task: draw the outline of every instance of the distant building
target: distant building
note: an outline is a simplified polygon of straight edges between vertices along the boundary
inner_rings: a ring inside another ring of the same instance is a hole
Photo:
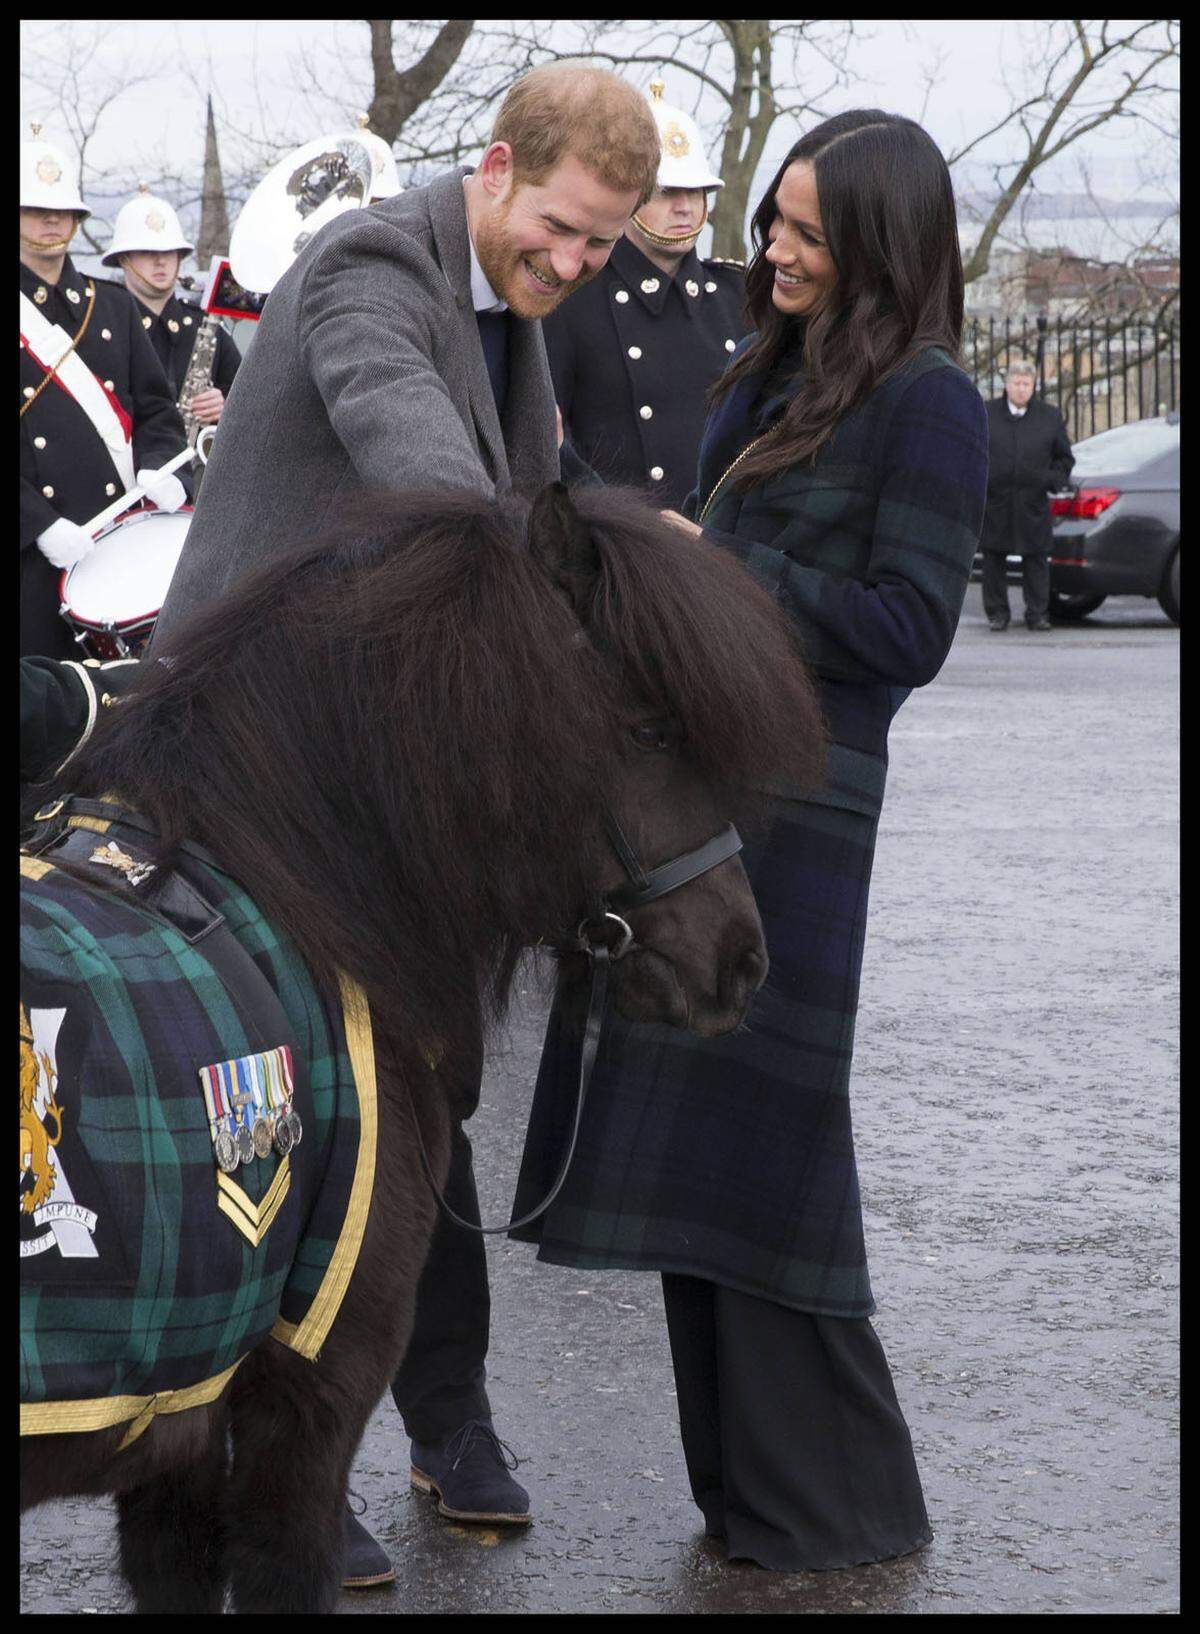
[[[966,301],[969,315],[985,319],[1019,316],[1033,311],[1063,322],[1150,318],[1161,309],[1165,298],[1179,291],[1180,265],[1179,256],[1157,255],[1138,257],[1129,262],[1110,262],[1080,255],[1061,245],[1038,249],[993,248],[987,273],[967,286]],[[1172,312],[1178,317],[1178,302]]]

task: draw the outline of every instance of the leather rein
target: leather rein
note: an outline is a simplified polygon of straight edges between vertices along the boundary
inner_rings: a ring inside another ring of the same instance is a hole
[[[742,849],[742,841],[733,823],[703,844],[647,871],[613,814],[604,811],[605,832],[630,880],[604,896],[604,910],[597,921],[582,920],[576,934],[575,948],[588,956],[591,974],[589,1000],[582,1041],[575,1111],[568,1147],[550,1191],[536,1207],[524,1215],[497,1226],[478,1225],[457,1214],[436,1185],[410,1093],[410,1108],[425,1176],[443,1213],[460,1227],[481,1235],[504,1234],[526,1225],[545,1213],[561,1191],[574,1156],[592,1072],[597,1056],[611,964],[626,955],[636,941],[631,927],[616,909],[629,910],[643,905],[691,882],[734,856]],[[609,925],[617,928],[617,937],[611,948],[602,938]]]

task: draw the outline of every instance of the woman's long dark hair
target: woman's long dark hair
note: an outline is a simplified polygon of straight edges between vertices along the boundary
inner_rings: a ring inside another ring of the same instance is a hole
[[[776,212],[776,194],[786,170],[798,160],[813,164],[824,233],[838,278],[824,307],[804,323],[805,380],[770,437],[741,464],[734,485],[742,490],[817,454],[846,412],[862,403],[877,384],[920,349],[934,345],[957,357],[963,321],[963,278],[952,183],[945,160],[928,134],[911,119],[873,109],[849,111],[827,120],[792,146],[751,219],[753,255],[747,274],[746,312],[758,336],[718,383],[713,395],[716,401],[744,377],[772,369],[795,336],[794,323],[773,304],[774,266],[764,258]]]

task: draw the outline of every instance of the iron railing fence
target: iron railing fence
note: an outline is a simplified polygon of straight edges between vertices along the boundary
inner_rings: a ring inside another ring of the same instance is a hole
[[[1038,392],[1062,411],[1073,442],[1130,421],[1178,411],[1180,404],[1180,326],[1178,320],[1150,322],[1107,320],[1078,324],[1032,316],[1017,318],[968,319],[963,330],[962,360],[985,398],[1002,394],[1004,372],[1010,362],[1028,358],[1038,369]]]

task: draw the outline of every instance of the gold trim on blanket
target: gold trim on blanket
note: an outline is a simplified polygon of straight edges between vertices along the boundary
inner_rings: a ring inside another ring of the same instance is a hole
[[[139,1437],[156,1416],[210,1404],[219,1397],[244,1357],[219,1374],[193,1385],[148,1396],[121,1396],[82,1400],[20,1404],[20,1435],[62,1434],[98,1431],[131,1421],[129,1429],[117,1450],[122,1450]]]
[[[272,1329],[273,1337],[314,1362],[343,1301],[361,1246],[373,1190],[376,1156],[378,1113],[373,1041],[368,1000],[360,987],[343,973],[339,978],[348,1051],[358,1097],[359,1113],[359,1144],[354,1180],[341,1232],[320,1286],[304,1318],[298,1325],[278,1318]]]

